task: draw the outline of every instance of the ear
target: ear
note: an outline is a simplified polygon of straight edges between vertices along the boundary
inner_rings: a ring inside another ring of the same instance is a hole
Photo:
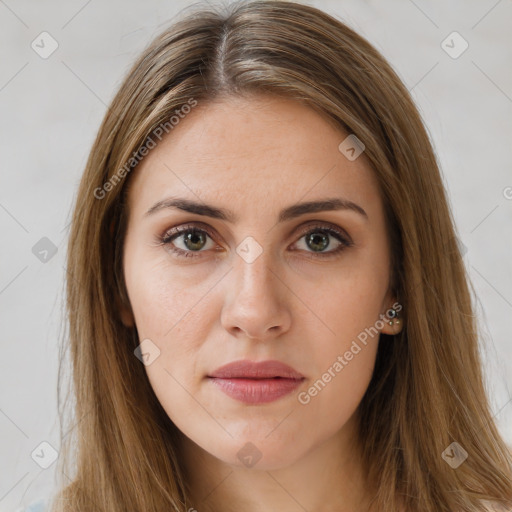
[[[123,305],[119,308],[120,316],[122,322],[126,327],[130,328],[134,327],[135,323],[134,317],[130,307],[128,307]]]
[[[402,313],[403,311],[403,306],[394,298],[389,302],[387,303],[388,305],[387,309],[379,316],[384,324],[381,330],[382,333],[390,335],[396,335],[402,331],[404,322]],[[395,310],[397,314],[393,318],[390,312],[391,308]]]
[[[123,298],[126,293],[122,293],[123,297],[117,296],[116,301],[117,303],[117,307],[121,321],[126,327],[130,328],[135,325],[134,317],[130,306],[125,303],[126,299]],[[116,221],[117,220],[113,219],[112,220],[109,227],[111,237],[115,237]]]
[[[128,298],[121,294],[122,296],[118,295],[116,299],[117,305],[117,309],[119,312],[119,316],[122,322],[127,328],[131,328],[135,326],[135,321],[132,309]]]
[[[401,317],[397,317],[390,319],[385,315],[382,319],[384,325],[381,331],[384,334],[395,335],[401,332],[403,325],[403,320]]]

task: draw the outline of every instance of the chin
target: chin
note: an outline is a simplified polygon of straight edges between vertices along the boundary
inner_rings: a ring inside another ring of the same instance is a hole
[[[258,470],[265,471],[282,469],[288,467],[294,463],[302,456],[303,452],[297,447],[297,443],[292,440],[288,436],[287,440],[276,440],[270,441],[267,432],[259,438],[256,436],[230,440],[229,447],[221,448],[210,453],[224,462],[238,469],[245,468],[249,470]],[[225,456],[229,453],[229,457]]]

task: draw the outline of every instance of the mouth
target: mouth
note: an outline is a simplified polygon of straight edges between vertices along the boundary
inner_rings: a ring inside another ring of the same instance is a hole
[[[219,378],[235,378],[258,379],[284,378],[289,379],[304,379],[303,375],[290,366],[277,360],[269,360],[257,362],[246,360],[239,360],[223,365],[208,375],[208,377]]]
[[[210,380],[223,392],[228,396],[236,400],[249,404],[260,404],[272,402],[291,393],[301,384],[303,379],[292,379],[279,377],[247,379],[245,378],[221,378],[209,377]]]
[[[218,389],[233,399],[249,404],[260,404],[272,402],[291,393],[305,380],[304,376],[289,366],[278,361],[270,361],[254,362],[247,360],[241,360],[222,366],[207,376],[208,380],[212,382]]]

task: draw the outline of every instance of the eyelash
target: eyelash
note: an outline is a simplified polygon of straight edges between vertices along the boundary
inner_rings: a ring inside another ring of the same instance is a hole
[[[172,245],[172,241],[181,236],[193,232],[201,232],[206,233],[213,241],[215,236],[209,227],[201,224],[200,226],[192,224],[179,226],[166,231],[164,234],[158,237],[158,244],[168,246],[171,251],[179,257],[200,257],[200,253],[206,251],[185,251]],[[353,243],[343,231],[327,224],[320,224],[314,226],[302,233],[298,240],[310,234],[318,232],[323,232],[334,237],[341,243],[336,249],[324,253],[309,251],[305,251],[315,258],[328,258],[337,256],[342,251],[346,248],[354,245]]]

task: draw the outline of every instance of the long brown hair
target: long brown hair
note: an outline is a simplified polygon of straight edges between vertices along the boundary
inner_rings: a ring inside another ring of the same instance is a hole
[[[203,7],[192,10],[158,36],[135,62],[110,105],[93,146],[78,191],[69,240],[67,267],[67,295],[68,333],[74,402],[68,426],[62,427],[63,447],[58,469],[64,480],[54,510],[128,512],[186,511],[193,504],[184,475],[177,430],[157,400],[140,361],[133,354],[140,341],[135,330],[123,325],[118,306],[129,305],[123,277],[121,256],[126,226],[125,187],[154,131],[165,125],[172,138],[172,117],[194,103],[204,103],[221,95],[272,94],[303,102],[349,133],[361,140],[380,186],[392,245],[392,281],[404,314],[404,328],[398,336],[381,335],[374,375],[359,408],[363,466],[374,493],[375,511],[397,511],[401,505],[408,511],[480,511],[487,501],[512,507],[512,456],[496,428],[486,395],[479,352],[479,337],[471,300],[469,280],[458,247],[455,229],[433,148],[416,107],[396,73],[375,48],[342,22],[312,7],[288,1],[251,1],[235,3],[221,9]],[[441,455],[455,442],[469,455],[456,470]],[[64,419],[68,398],[61,405],[62,425]]]

